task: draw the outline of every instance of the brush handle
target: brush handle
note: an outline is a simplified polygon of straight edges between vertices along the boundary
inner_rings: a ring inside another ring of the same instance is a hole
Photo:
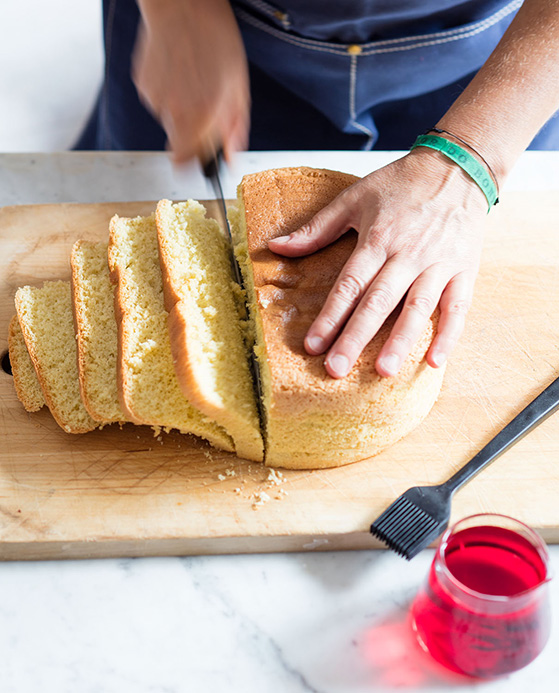
[[[483,448],[467,463],[460,469],[446,482],[440,486],[451,495],[459,488],[517,442],[559,408],[559,378],[557,378],[537,397],[528,405]]]

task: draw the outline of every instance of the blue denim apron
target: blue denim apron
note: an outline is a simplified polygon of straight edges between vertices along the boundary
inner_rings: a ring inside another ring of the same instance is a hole
[[[418,133],[436,123],[492,52],[519,8],[523,0],[278,0],[272,3],[261,0],[231,0],[245,44],[251,72],[252,118],[250,149],[334,149],[409,148]],[[104,0],[106,68],[105,80],[95,112],[76,148],[123,149],[163,149],[165,134],[140,103],[130,77],[130,62],[139,16],[134,0]],[[531,149],[559,149],[559,118],[552,119],[532,142]]]

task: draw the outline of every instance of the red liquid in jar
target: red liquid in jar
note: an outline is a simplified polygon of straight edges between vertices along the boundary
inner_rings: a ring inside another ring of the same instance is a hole
[[[469,528],[451,535],[444,553],[445,561],[454,581],[433,563],[426,587],[418,595],[411,610],[414,624],[420,639],[433,657],[451,669],[477,677],[493,677],[522,668],[540,653],[549,635],[549,612],[544,589],[525,592],[540,585],[546,578],[546,565],[536,548],[523,536],[503,527],[479,526]],[[511,600],[484,600],[482,595],[496,595],[512,598]],[[456,580],[468,589],[463,590]],[[471,590],[482,594],[476,596]]]

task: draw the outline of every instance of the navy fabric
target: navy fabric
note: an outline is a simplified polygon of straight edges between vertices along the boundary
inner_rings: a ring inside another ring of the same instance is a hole
[[[249,11],[294,35],[302,37],[341,44],[366,43],[380,40],[415,36],[455,29],[467,22],[477,22],[500,10],[506,4],[506,0],[341,0],[279,0],[272,2],[264,0],[232,0],[232,5]]]
[[[353,45],[298,36],[288,28],[297,16],[307,13],[296,9],[297,3],[292,1],[294,15],[279,12],[277,16],[269,10],[270,4],[259,0],[243,0],[235,7],[249,60],[263,71],[302,99],[311,103],[341,130],[348,133],[361,133],[369,136],[364,148],[371,148],[379,137],[372,110],[377,105],[412,98],[447,87],[479,69],[495,47],[513,18],[522,0],[513,0],[481,20],[469,21],[468,10],[469,3],[463,3],[464,24],[446,30],[387,39],[383,35],[373,41]],[[323,17],[330,18],[329,27],[335,14],[339,13],[340,3],[324,2]],[[415,5],[426,6],[427,15],[435,0],[425,0]],[[309,27],[313,34],[318,33],[317,17]],[[400,0],[405,7],[410,5],[409,0]],[[433,124],[442,113],[433,118]],[[299,22],[301,30],[307,28]],[[394,2],[396,8],[402,3]]]
[[[166,141],[165,133],[150,113],[141,103],[131,77],[131,57],[136,37],[140,14],[135,0],[103,0],[104,43],[105,53],[105,72],[103,84],[97,101],[90,118],[74,149],[81,150],[164,150]]]
[[[347,0],[343,3],[326,0],[281,0],[281,6],[259,0],[233,0],[234,7],[249,59],[252,105],[249,149],[261,150],[290,149],[408,149],[420,132],[433,125],[444,114],[492,51],[513,17],[520,0]],[[94,112],[74,149],[163,150],[166,134],[140,101],[130,75],[131,56],[139,22],[139,12],[135,0],[103,0],[106,65],[104,82]],[[559,149],[559,118],[552,119],[533,141],[530,148]]]

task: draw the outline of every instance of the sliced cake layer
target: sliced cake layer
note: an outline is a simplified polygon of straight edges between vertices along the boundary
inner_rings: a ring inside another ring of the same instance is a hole
[[[107,243],[86,241],[81,240],[74,245],[71,255],[72,279],[72,291],[78,350],[78,365],[81,394],[85,407],[93,418],[103,423],[120,422],[126,421],[126,417],[119,403],[117,384],[117,328],[114,310],[114,290],[110,280],[107,256]]]
[[[86,410],[80,396],[77,360],[77,348],[74,329],[70,283],[63,281],[45,282],[42,288],[26,286],[21,288],[16,292],[15,301],[19,321],[28,351],[32,361],[47,404],[54,418],[64,430],[70,433],[84,433],[97,427],[97,423]]]
[[[124,218],[116,216],[111,220],[108,256],[112,282],[116,285],[115,306],[119,336],[118,378],[121,403],[127,418],[133,422],[176,429],[203,437],[217,447],[233,451],[233,442],[225,430],[192,406],[181,391],[174,369],[167,323],[168,315],[164,305],[162,276],[159,262],[155,216]]]
[[[228,245],[216,221],[206,217],[206,210],[201,204],[192,200],[176,204],[164,199],[158,204],[156,218],[165,303],[169,316],[168,323],[175,369],[182,391],[189,401],[209,417],[224,427],[233,439],[237,456],[262,462],[263,456],[263,445],[258,414],[241,320],[244,307],[236,302],[238,286],[234,280]]]
[[[32,362],[23,337],[17,315],[14,315],[9,326],[8,342],[9,346],[9,355],[16,394],[26,410],[32,412],[40,410],[46,403]]]
[[[324,170],[298,168],[266,171],[244,177],[238,191],[239,206],[230,212],[237,255],[243,270],[256,344],[255,349],[260,366],[266,422],[265,441],[267,465],[297,468],[333,467],[369,457],[383,450],[413,429],[429,412],[439,393],[444,370],[430,368],[423,358],[436,331],[436,316],[431,320],[396,377],[380,378],[375,369],[375,360],[391,329],[396,316],[391,316],[367,347],[347,377],[333,380],[323,366],[324,355],[312,356],[304,350],[304,337],[324,303],[339,273],[355,247],[356,234],[351,231],[326,248],[309,256],[292,259],[273,254],[267,246],[269,239],[295,231],[357,179],[350,175]]]

